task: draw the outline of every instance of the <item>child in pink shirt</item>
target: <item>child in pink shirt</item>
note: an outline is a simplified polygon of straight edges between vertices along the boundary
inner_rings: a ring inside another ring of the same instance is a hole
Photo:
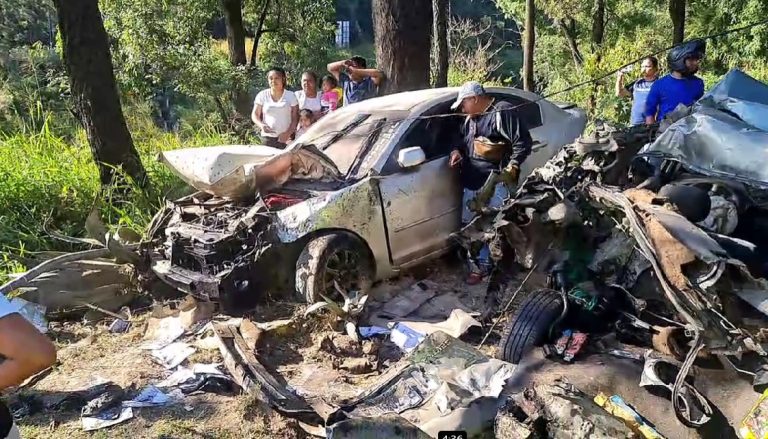
[[[322,81],[321,110],[324,114],[330,111],[336,110],[341,104],[341,91],[335,78],[330,75],[326,75]]]

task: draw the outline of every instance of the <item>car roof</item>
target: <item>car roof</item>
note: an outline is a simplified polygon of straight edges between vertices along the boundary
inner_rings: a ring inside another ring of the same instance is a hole
[[[417,113],[423,111],[422,106],[430,106],[437,103],[453,99],[458,95],[459,87],[447,87],[445,88],[435,88],[404,92],[373,98],[357,103],[349,105],[343,105],[338,111],[361,113],[400,112]],[[502,93],[513,94],[529,100],[538,100],[540,97],[534,93],[515,88],[505,87],[486,87],[488,93]]]

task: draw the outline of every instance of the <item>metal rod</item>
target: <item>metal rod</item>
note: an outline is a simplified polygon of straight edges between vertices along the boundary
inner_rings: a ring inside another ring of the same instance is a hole
[[[516,297],[525,285],[528,280],[539,264],[537,263],[533,265],[533,266],[519,286],[504,308],[501,313],[502,314],[506,313]],[[478,348],[482,346],[495,328],[498,323],[500,319],[496,319],[482,340],[477,346]]]

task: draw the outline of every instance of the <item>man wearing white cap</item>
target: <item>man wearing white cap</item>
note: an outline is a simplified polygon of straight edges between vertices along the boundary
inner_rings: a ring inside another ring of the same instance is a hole
[[[469,205],[493,172],[499,173],[503,181],[516,184],[518,179],[520,166],[531,152],[532,140],[529,132],[517,115],[510,103],[503,101],[495,101],[493,97],[487,94],[483,86],[477,82],[472,81],[464,84],[451,108],[455,110],[460,108],[467,118],[461,129],[463,145],[451,152],[450,166],[459,169],[464,192],[462,222],[466,224],[473,218],[474,213],[470,209]],[[492,265],[489,247],[485,244],[474,260],[467,282],[472,285],[478,283],[490,272]],[[505,184],[498,183],[488,205],[490,207],[500,207],[509,195]]]

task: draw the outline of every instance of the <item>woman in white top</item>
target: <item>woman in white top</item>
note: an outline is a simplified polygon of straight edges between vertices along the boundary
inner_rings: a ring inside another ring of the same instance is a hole
[[[254,101],[254,107],[252,113],[252,120],[260,130],[263,143],[268,146],[279,148],[284,148],[290,140],[296,130],[299,117],[298,101],[295,94],[291,91],[286,89],[287,80],[285,71],[280,68],[272,68],[268,73],[267,77],[270,88],[259,92]]]
[[[312,71],[305,71],[302,75],[301,82],[302,90],[300,90],[295,93],[299,103],[299,110],[307,109],[311,111],[315,118],[321,114],[321,94],[318,89],[318,77],[316,73]]]

